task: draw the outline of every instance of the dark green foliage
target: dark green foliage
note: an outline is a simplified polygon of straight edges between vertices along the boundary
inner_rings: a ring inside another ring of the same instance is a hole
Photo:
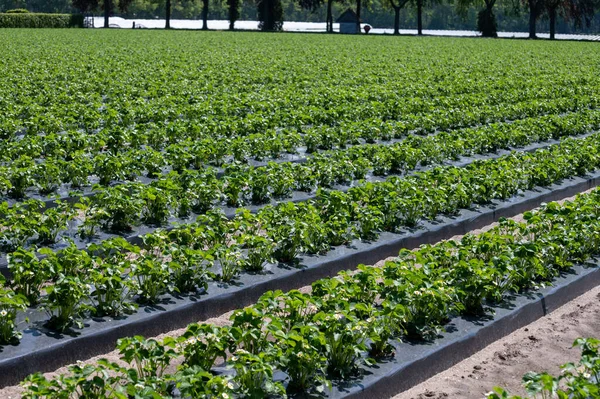
[[[83,28],[83,16],[79,14],[54,14],[32,13],[0,13],[0,28]]]
[[[283,27],[283,8],[280,0],[257,0],[257,11],[259,23],[259,29],[265,31],[281,31]]]

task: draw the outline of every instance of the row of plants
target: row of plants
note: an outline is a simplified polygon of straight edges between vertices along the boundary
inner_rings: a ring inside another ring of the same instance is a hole
[[[10,161],[25,155],[35,158],[68,158],[69,153],[80,151],[93,153],[105,151],[116,153],[132,150],[142,150],[147,147],[160,151],[172,146],[191,146],[196,142],[225,143],[230,143],[237,151],[214,149],[205,153],[206,161],[219,162],[223,151],[242,160],[242,155],[260,159],[278,154],[296,144],[315,149],[321,146],[320,136],[324,136],[323,144],[327,146],[327,138],[333,136],[340,145],[347,145],[360,139],[367,140],[387,139],[404,135],[410,132],[425,133],[462,127],[494,121],[517,119],[550,110],[556,112],[593,107],[598,103],[595,90],[586,89],[576,94],[569,90],[560,90],[535,95],[529,90],[518,91],[511,94],[514,98],[492,104],[477,104],[481,100],[475,96],[472,100],[473,104],[466,104],[463,99],[460,108],[451,113],[443,112],[451,103],[439,108],[417,107],[414,111],[401,113],[395,118],[370,117],[353,120],[338,120],[331,124],[308,124],[267,128],[259,132],[239,136],[226,132],[216,137],[203,131],[203,124],[196,120],[180,119],[164,123],[152,123],[144,129],[123,123],[108,127],[102,127],[93,132],[76,129],[54,132],[46,132],[8,138],[2,141],[2,161]],[[289,144],[285,142],[288,134],[292,136]],[[305,135],[309,136],[303,143]]]
[[[525,122],[543,113],[561,114],[568,111],[583,112],[598,105],[598,99],[594,96],[575,99],[568,97],[546,102],[523,102],[492,107],[481,110],[465,109],[453,114],[453,118],[462,118],[464,123],[453,123],[447,115],[437,119],[427,115],[410,123],[372,119],[341,123],[334,127],[306,127],[298,129],[286,129],[236,138],[215,139],[207,137],[200,139],[182,139],[185,131],[198,130],[186,122],[175,123],[168,129],[177,142],[168,145],[169,140],[161,135],[154,137],[150,146],[146,133],[120,126],[94,135],[79,131],[41,136],[27,136],[18,140],[3,140],[0,144],[0,154],[4,165],[0,166],[0,195],[20,199],[32,192],[44,196],[51,196],[59,190],[80,190],[96,182],[105,186],[118,181],[136,180],[143,175],[154,179],[172,170],[179,172],[189,169],[201,170],[210,167],[230,166],[239,163],[246,164],[250,158],[257,160],[276,160],[284,154],[297,154],[301,146],[309,154],[321,152],[322,156],[328,157],[331,150],[344,150],[349,145],[357,145],[401,138],[415,132],[426,134],[438,129],[450,129],[474,123],[486,123],[526,117]]]
[[[403,356],[396,343],[404,340],[416,344],[434,341],[452,318],[462,316],[493,316],[493,307],[505,303],[511,295],[534,291],[551,283],[555,277],[597,256],[600,243],[600,189],[563,204],[550,203],[535,211],[525,213],[523,223],[503,218],[496,227],[479,235],[468,234],[459,241],[447,241],[413,250],[402,250],[397,259],[385,263],[381,268],[361,266],[354,272],[341,272],[335,277],[314,282],[310,293],[277,291],[265,293],[256,304],[233,313],[227,326],[194,323],[179,337],[169,337],[159,340],[140,337],[122,338],[117,344],[122,363],[114,363],[104,360],[84,365],[71,366],[68,373],[49,379],[37,373],[23,381],[24,398],[214,398],[218,397],[271,398],[300,394],[326,396],[332,385],[359,380],[366,369],[388,359]],[[597,341],[583,342],[588,370],[597,370]],[[591,378],[584,373],[578,375],[572,366],[571,378]],[[587,397],[582,390],[575,397]],[[284,374],[276,379],[276,371]],[[230,371],[223,374],[223,365]]]
[[[465,168],[448,167],[435,169],[405,178],[391,178],[384,182],[366,184],[343,193],[338,191],[320,191],[315,200],[297,204],[287,203],[265,207],[255,214],[243,209],[232,219],[226,218],[222,212],[212,211],[199,217],[195,224],[180,226],[170,231],[158,230],[143,236],[143,246],[134,246],[121,239],[105,240],[84,250],[73,245],[55,252],[48,249],[40,249],[40,259],[34,250],[19,249],[8,255],[8,268],[13,278],[4,285],[16,295],[22,296],[32,305],[39,303],[49,316],[49,328],[61,331],[69,329],[91,315],[121,316],[134,309],[135,303],[155,304],[167,293],[178,295],[205,291],[209,280],[233,284],[242,272],[261,273],[267,263],[279,262],[293,268],[304,254],[325,254],[335,246],[349,244],[355,239],[375,241],[382,231],[399,232],[416,227],[424,219],[434,221],[443,215],[451,216],[474,205],[487,204],[494,200],[507,200],[522,191],[548,185],[569,177],[585,174],[600,167],[600,133],[585,139],[568,140],[547,150],[539,150],[531,154],[516,153],[494,160],[479,161]]]
[[[593,338],[578,338],[573,342],[573,347],[578,347],[581,351],[581,357],[577,363],[571,362],[560,365],[561,373],[558,377],[546,372],[539,373],[529,372],[522,377],[523,385],[528,395],[526,398],[535,398],[588,399],[600,397],[600,340]],[[490,399],[524,399],[523,397],[510,395],[506,390],[497,387],[486,396]]]
[[[76,229],[81,239],[92,239],[100,232],[127,233],[140,224],[159,226],[169,223],[173,217],[188,219],[220,206],[240,207],[248,204],[259,205],[275,200],[289,198],[295,191],[312,192],[317,188],[332,187],[337,184],[352,184],[372,174],[376,176],[400,175],[419,167],[438,164],[464,156],[493,153],[500,149],[525,146],[532,143],[578,135],[598,129],[600,125],[600,111],[589,110],[561,116],[552,115],[518,121],[508,124],[497,124],[423,137],[413,136],[393,145],[376,144],[356,146],[343,151],[337,151],[314,156],[304,163],[270,163],[266,166],[256,168],[238,165],[228,167],[221,178],[217,178],[215,170],[173,172],[148,184],[128,183],[108,188],[97,187],[93,197],[84,197],[78,202],[69,204],[58,201],[55,207],[46,208],[40,200],[29,200],[10,207],[5,202],[0,209],[4,230],[0,231],[0,246],[6,252],[35,243],[49,245],[61,240],[68,228]]]
[[[456,58],[456,50],[440,42],[428,44],[438,56],[434,61],[418,47],[390,47],[402,53],[402,60],[391,61],[372,50],[389,51],[388,44],[382,42],[373,47],[364,43],[356,47],[352,64],[345,59],[347,50],[337,48],[324,58],[322,45],[339,47],[336,42],[319,40],[306,44],[306,54],[297,55],[294,39],[282,40],[276,52],[282,58],[274,61],[272,45],[259,39],[250,54],[236,39],[226,46],[232,51],[223,51],[220,39],[212,38],[197,44],[191,36],[183,40],[143,38],[145,52],[137,48],[140,39],[128,36],[115,39],[118,46],[107,49],[85,33],[77,39],[78,49],[72,50],[72,35],[58,35],[56,42],[41,39],[44,45],[36,47],[17,34],[5,34],[11,38],[10,57],[3,62],[6,72],[0,93],[6,117],[1,130],[8,138],[16,132],[49,134],[81,129],[89,133],[103,127],[128,127],[140,132],[151,130],[152,124],[165,125],[179,120],[195,121],[211,138],[252,134],[282,127],[298,128],[305,125],[333,126],[343,121],[376,119],[396,120],[406,115],[432,111],[445,112],[451,120],[454,113],[475,103],[493,106],[518,102],[523,98],[574,97],[583,93],[593,93],[597,81],[592,70],[568,68],[573,63],[568,52],[554,52],[552,57],[562,62],[548,63],[548,57],[517,62],[506,52],[496,51],[493,45],[477,57],[461,48],[462,57]],[[544,54],[544,49],[532,49],[533,54]],[[220,42],[211,49],[206,42]],[[79,59],[87,59],[86,65],[78,64]],[[408,56],[406,48],[417,50]],[[591,62],[583,55],[581,63]],[[371,66],[378,61],[376,71]]]

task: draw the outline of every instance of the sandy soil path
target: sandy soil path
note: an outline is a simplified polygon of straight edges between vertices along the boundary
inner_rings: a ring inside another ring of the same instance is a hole
[[[526,395],[521,385],[521,379],[524,374],[530,371],[540,372],[547,371],[555,375],[560,373],[559,365],[569,362],[579,361],[580,352],[578,348],[572,348],[572,344],[577,337],[600,337],[600,286],[590,291],[535,322],[490,345],[466,360],[403,393],[396,395],[392,399],[440,399],[444,398],[481,399],[496,386],[501,386],[513,394]]]

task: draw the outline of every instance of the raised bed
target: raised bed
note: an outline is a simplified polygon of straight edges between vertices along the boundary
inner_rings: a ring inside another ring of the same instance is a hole
[[[495,315],[489,317],[473,318],[455,318],[449,323],[441,337],[430,343],[417,344],[413,343],[394,343],[397,356],[386,362],[379,363],[374,367],[366,368],[365,373],[359,380],[342,385],[335,385],[328,396],[337,399],[365,399],[388,398],[406,390],[447,369],[474,354],[492,343],[533,322],[600,284],[600,262],[583,266],[575,266],[570,272],[556,279],[553,286],[509,298],[502,306],[493,308]]]
[[[145,225],[137,226],[128,234],[117,235],[100,231],[94,240],[82,240],[77,235],[77,222],[72,221],[68,230],[60,234],[58,243],[49,247],[55,250],[69,245],[65,240],[60,240],[61,236],[71,238],[79,249],[84,249],[92,242],[97,242],[114,237],[121,236],[131,243],[137,245],[142,243],[141,237],[157,229],[157,227]],[[485,160],[496,159],[509,154],[513,151],[524,152],[532,152],[552,146],[560,143],[560,140],[550,140],[533,144],[513,150],[501,150],[491,154],[463,157],[456,161],[445,161],[442,166],[464,167],[478,160]],[[279,200],[271,200],[268,204],[258,205],[250,205],[243,207],[254,213],[268,205],[273,205],[286,202],[302,202],[317,198],[315,193],[310,193],[295,191],[290,197]],[[179,225],[193,223],[198,215],[193,214],[186,218],[179,218],[171,217],[167,223],[161,227],[168,231]],[[2,255],[0,259],[0,273],[10,278],[6,256]],[[330,188],[334,190],[345,192],[361,182],[356,181],[346,185],[337,185]],[[239,208],[219,206],[227,217],[233,218]],[[365,181],[374,182],[385,181],[387,177],[380,177],[369,174]],[[409,175],[428,170],[438,165],[419,167],[407,174]],[[583,135],[574,136],[572,138],[583,139],[598,132],[591,132]]]
[[[442,218],[436,223],[424,223],[420,229],[402,234],[382,233],[379,239],[371,243],[354,241],[351,246],[337,247],[324,256],[302,257],[298,268],[270,265],[263,274],[253,275],[243,274],[234,285],[225,286],[214,282],[210,283],[206,295],[178,297],[166,296],[159,306],[141,308],[134,314],[124,318],[87,320],[85,328],[74,331],[72,335],[62,335],[46,330],[43,326],[44,314],[34,309],[29,311],[30,327],[24,331],[20,345],[4,347],[0,356],[0,387],[16,383],[31,373],[37,371],[49,371],[70,363],[113,350],[117,339],[126,336],[139,335],[152,336],[185,326],[192,322],[209,318],[254,303],[264,292],[275,289],[288,290],[307,285],[318,279],[334,275],[342,270],[355,268],[359,263],[371,264],[387,257],[396,255],[401,248],[411,248],[422,244],[435,242],[485,226],[503,217],[510,217],[538,206],[542,203],[568,197],[596,186],[600,183],[600,171],[583,178],[574,178],[552,186],[527,192],[508,201],[495,202],[488,206],[460,212],[459,216],[452,218]]]

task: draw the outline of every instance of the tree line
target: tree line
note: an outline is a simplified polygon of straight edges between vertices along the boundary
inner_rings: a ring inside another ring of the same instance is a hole
[[[333,32],[334,17],[350,6],[361,17],[366,16],[366,21],[379,27],[393,27],[396,35],[401,27],[416,28],[421,35],[424,29],[472,29],[476,27],[485,37],[496,37],[499,26],[505,30],[519,31],[529,29],[530,38],[536,37],[538,29],[548,30],[553,39],[559,26],[562,32],[600,31],[600,0],[0,0],[0,11],[12,8],[25,8],[40,12],[63,12],[76,11],[86,13],[104,13],[106,26],[110,15],[120,15],[126,18],[150,18],[161,17],[165,19],[165,27],[170,28],[172,17],[187,19],[202,19],[204,29],[208,29],[208,19],[227,19],[232,30],[239,19],[257,19],[262,30],[271,31],[282,30],[284,14],[287,20],[318,22],[326,20],[328,32]]]

